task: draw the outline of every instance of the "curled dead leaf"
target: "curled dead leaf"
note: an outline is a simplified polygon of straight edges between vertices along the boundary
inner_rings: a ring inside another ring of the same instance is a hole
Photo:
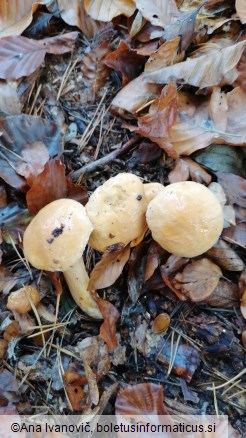
[[[110,350],[112,350],[116,348],[118,344],[116,333],[116,323],[120,315],[118,311],[115,306],[111,303],[99,297],[95,292],[91,292],[102,314],[104,321],[100,328],[100,335],[107,345]]]
[[[215,264],[205,257],[197,261],[193,261],[185,267],[182,273],[178,273],[175,277],[174,282],[176,289],[180,290],[183,294],[193,301],[198,302],[202,301],[210,296],[213,292],[217,286],[222,275],[221,269]]]
[[[68,24],[72,26],[77,26],[88,39],[92,39],[100,27],[100,23],[98,21],[94,20],[86,13],[83,0],[69,0],[69,2],[66,0],[57,0],[58,5],[60,10],[62,19]]]
[[[213,259],[219,266],[229,271],[243,271],[244,267],[244,263],[243,262],[236,252],[231,246],[221,239],[219,239],[215,245],[209,250],[207,251],[207,255]]]
[[[115,283],[115,282],[121,274],[123,269],[129,258],[130,254],[130,248],[131,247],[127,246],[117,251],[106,253],[102,256],[100,261],[96,264],[91,273],[88,288],[88,290],[95,290],[105,288],[110,286]]]
[[[122,86],[124,86],[130,81],[137,77],[143,69],[146,60],[145,56],[139,55],[136,50],[131,49],[125,41],[121,40],[117,49],[111,53],[108,54],[105,59],[105,64],[112,69],[116,70],[122,74]]]

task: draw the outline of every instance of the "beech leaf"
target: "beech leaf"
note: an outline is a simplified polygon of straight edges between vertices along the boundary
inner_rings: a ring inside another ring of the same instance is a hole
[[[120,315],[118,311],[115,306],[111,303],[101,298],[95,293],[92,292],[94,298],[102,314],[104,321],[100,328],[100,335],[101,337],[107,345],[110,351],[117,348],[118,342],[116,334],[116,323]]]
[[[127,246],[118,251],[110,252],[103,255],[100,261],[96,264],[91,273],[88,288],[90,290],[95,290],[105,288],[110,286],[115,283],[118,278],[122,272],[123,269],[129,258],[130,254],[130,248],[131,247]]]
[[[37,0],[39,1],[31,0],[12,1],[6,0],[1,0],[0,5],[0,38],[15,35],[20,35],[28,26],[31,22],[33,13],[38,9],[39,5],[44,5],[48,4],[51,0]]]
[[[226,84],[230,84],[234,82],[238,76],[236,68],[245,47],[246,41],[242,41],[225,48],[218,48],[211,53],[200,56],[196,58],[187,58],[186,61],[175,64],[171,66],[165,67],[155,72],[146,73],[144,78],[147,82],[151,82],[164,84],[171,80],[177,83],[184,83],[195,86],[201,89],[207,87],[218,86]]]
[[[60,10],[62,19],[68,24],[72,26],[77,26],[87,38],[92,39],[100,27],[100,23],[98,21],[94,20],[86,13],[84,5],[84,0],[57,0],[58,6]]]
[[[66,34],[54,37],[46,38],[42,40],[35,40],[20,36],[12,36],[0,39],[0,78],[9,80],[10,81],[14,81],[24,76],[28,76],[34,72],[42,63],[46,53],[59,54],[63,54],[71,51],[79,32],[72,32]]]
[[[134,12],[136,8],[134,0],[114,0],[112,3],[112,0],[84,0],[84,5],[87,12],[91,17],[97,20],[108,22],[110,21],[115,17],[122,14],[127,16],[127,17],[131,16]]]
[[[31,189],[27,192],[26,196],[27,204],[29,212],[33,215],[37,214],[39,210],[49,203],[55,200],[67,197],[68,190],[67,186],[67,182],[65,174],[65,167],[60,160],[56,159],[57,160],[51,160],[48,162],[46,164],[43,171],[35,178],[33,178],[33,183]]]
[[[241,259],[233,249],[233,248],[221,239],[219,239],[217,243],[209,250],[207,251],[207,255],[213,259],[219,266],[229,271],[243,271],[244,267],[244,263]]]
[[[165,28],[171,24],[169,23],[175,22],[177,19],[175,15],[178,13],[178,9],[175,0],[152,0],[151,2],[148,0],[136,0],[136,5],[138,9],[142,14],[144,18],[146,18],[152,25],[159,26]]]
[[[192,301],[197,302],[202,301],[210,296],[214,290],[217,286],[222,275],[221,269],[215,264],[205,257],[197,261],[193,261],[185,267],[182,273],[178,273],[175,277],[175,284],[176,288],[180,289],[182,293],[189,297]]]
[[[124,389],[120,390],[117,396],[115,404],[116,415],[136,415],[138,416],[143,415],[147,416],[152,415],[167,415],[168,413],[167,409],[164,404],[163,399],[163,386],[150,383],[141,383],[134,385],[129,385]]]
[[[236,7],[236,11],[239,17],[241,22],[244,24],[246,23],[246,5],[245,0],[236,0],[235,7]]]

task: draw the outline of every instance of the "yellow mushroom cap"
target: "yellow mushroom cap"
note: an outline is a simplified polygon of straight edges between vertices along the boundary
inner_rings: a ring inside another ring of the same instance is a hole
[[[174,255],[186,257],[195,257],[205,252],[215,244],[221,234],[223,227],[223,212],[220,203],[212,192],[202,184],[186,181],[171,184],[163,189],[157,195],[149,204],[146,215],[147,223],[152,233],[153,239],[161,245],[165,249]]]
[[[105,252],[107,248],[113,245],[120,244],[127,245],[128,243],[142,235],[146,227],[146,223],[145,214],[147,205],[144,194],[144,187],[141,181],[136,175],[128,173],[121,173],[116,176],[111,178],[95,190],[91,196],[86,206],[87,213],[94,227],[94,230],[91,235],[89,241],[89,245],[93,248],[101,252]]]
[[[65,271],[71,268],[74,264],[81,257],[90,235],[93,229],[93,227],[86,213],[86,209],[79,202],[69,199],[60,199],[52,202],[39,211],[28,226],[24,234],[23,243],[24,254],[28,261],[36,268],[51,271]]]
[[[157,182],[152,182],[144,184],[144,191],[147,204],[161,191],[164,187],[163,185]]]

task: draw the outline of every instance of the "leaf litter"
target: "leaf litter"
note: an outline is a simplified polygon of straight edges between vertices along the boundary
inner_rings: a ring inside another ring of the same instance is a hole
[[[210,412],[229,414],[229,422],[240,432],[244,431],[246,422],[240,417],[245,405],[245,280],[245,76],[245,12],[243,2],[235,1],[200,3],[155,0],[151,4],[145,0],[117,0],[109,10],[109,0],[83,1],[25,2],[16,2],[12,10],[3,1],[0,10],[0,55],[1,97],[0,101],[1,253],[2,260],[0,281],[1,301],[0,351],[3,358],[0,382],[8,381],[13,390],[4,394],[0,401],[6,411],[11,403],[16,411],[36,413],[34,406],[47,406],[47,387],[50,408],[55,413],[58,401],[63,412],[93,413],[112,413],[125,409],[131,414],[200,412],[206,401]],[[219,241],[206,253],[193,259],[177,257],[159,247],[148,232],[132,248],[119,246],[103,256],[88,247],[83,257],[90,276],[91,287],[105,321],[94,321],[77,309],[68,294],[62,274],[43,273],[26,265],[22,250],[22,235],[29,221],[43,206],[55,199],[69,197],[85,204],[89,195],[108,178],[127,170],[141,177],[144,182],[170,183],[191,180],[210,187],[223,205],[226,225]],[[30,284],[41,292],[41,307],[21,317],[6,309],[9,293]],[[18,382],[23,379],[27,384],[24,391],[18,391]],[[208,388],[216,384],[215,400]],[[77,125],[72,135],[68,135],[71,124]],[[61,306],[57,297],[62,291]]]

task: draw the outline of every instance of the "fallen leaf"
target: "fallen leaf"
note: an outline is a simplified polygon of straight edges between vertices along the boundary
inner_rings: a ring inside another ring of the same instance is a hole
[[[96,374],[97,380],[100,380],[102,376],[106,375],[110,369],[110,360],[108,348],[106,344],[100,336],[91,336],[84,339],[77,344],[76,348],[79,352],[81,358],[87,362],[94,372]]]
[[[246,331],[245,329],[242,333],[242,342],[245,349],[246,349]]]
[[[15,86],[12,84],[7,83],[2,81],[0,81],[0,112],[4,112],[8,115],[16,115],[21,113],[21,105]]]
[[[194,374],[200,363],[200,354],[198,350],[192,346],[184,344],[179,343],[179,344],[174,343],[173,347],[170,342],[163,342],[162,338],[158,343],[155,352],[156,357],[158,361],[166,366],[170,366],[172,363],[172,371],[179,376],[181,376],[185,381],[190,382]],[[174,347],[176,354],[173,356]]]
[[[32,179],[36,177],[40,173],[42,172],[46,163],[49,159],[49,152],[45,145],[41,142],[35,142],[32,144],[28,144],[22,149],[21,153],[22,161],[17,162],[16,166],[16,170],[19,175],[24,176],[27,181],[29,185],[32,185]]]
[[[230,173],[235,174],[240,176],[244,176],[245,171],[243,163],[244,157],[243,151],[239,148],[236,148],[228,145],[218,144],[212,144],[205,149],[195,152],[192,156],[193,160],[199,163],[205,167],[213,170],[225,173]]]
[[[176,120],[177,102],[177,89],[174,83],[170,82],[167,86],[164,87],[159,98],[155,99],[149,109],[149,114],[139,117],[138,122],[138,128],[134,130],[141,135],[148,138],[167,152],[172,158],[177,158],[177,155],[169,141],[170,133],[172,127]]]
[[[151,383],[141,383],[134,385],[127,385],[126,388],[120,390],[117,395],[115,406],[116,415],[138,415],[136,416],[143,415],[147,416],[156,415],[167,415],[168,413],[163,401],[164,394],[163,393],[163,386]]]
[[[144,280],[146,260],[145,254],[146,252],[146,242],[142,242],[134,248],[131,253],[129,261],[128,282],[128,292],[130,299],[132,303],[136,303],[141,293]]]
[[[91,17],[97,20],[108,22],[112,20],[115,17],[122,14],[127,16],[127,17],[131,16],[134,12],[136,8],[135,4],[133,0],[114,0],[114,3],[110,0],[94,0],[92,1],[88,0],[84,0],[84,5],[87,12]]]
[[[221,279],[218,284],[217,286],[212,293],[208,298],[204,300],[204,303],[208,304],[215,307],[228,308],[232,308],[238,305],[239,299],[239,293],[238,286],[230,281]]]
[[[0,78],[10,81],[14,81],[22,77],[31,75],[42,63],[46,54],[46,53],[59,54],[63,54],[71,51],[78,36],[78,31],[39,40],[29,39],[22,36],[12,36],[1,39],[0,52]]]
[[[152,241],[148,249],[145,269],[144,282],[148,281],[152,276],[159,265],[161,258],[166,252],[157,242],[153,241]]]
[[[20,237],[24,232],[31,218],[28,213],[27,209],[22,208],[16,203],[8,203],[4,208],[0,209],[1,225],[2,235],[3,241],[8,242],[6,243],[11,243],[10,235],[13,242],[20,242]]]
[[[25,31],[23,36],[25,36],[29,38],[37,39],[41,39],[45,36],[47,36],[52,33],[51,26],[51,21],[55,14],[38,10],[34,15],[31,23]]]
[[[100,22],[94,20],[87,14],[85,9],[83,0],[70,0],[69,2],[66,0],[57,0],[58,6],[60,10],[62,19],[68,24],[72,26],[77,26],[88,39],[92,39],[100,27]]]
[[[213,259],[220,267],[229,271],[234,271],[238,272],[243,271],[244,267],[244,264],[242,260],[233,248],[221,239],[219,239],[217,243],[209,250],[207,251],[207,255]]]
[[[88,384],[89,392],[90,404],[93,405],[91,404],[97,405],[99,401],[99,390],[98,388],[96,376],[87,362],[88,361],[83,360],[83,356],[82,358],[83,364],[84,365],[84,369]]]
[[[246,225],[245,223],[241,223],[239,222],[234,226],[224,229],[223,233],[222,234],[222,238],[228,242],[239,246],[245,249],[246,247]]]
[[[182,293],[180,289],[176,288],[174,279],[175,273],[186,266],[190,259],[177,256],[171,255],[168,259],[165,264],[161,266],[160,270],[163,281],[170,290],[174,292],[181,301],[186,301],[187,299],[186,295]]]
[[[100,335],[101,337],[107,345],[110,351],[117,348],[118,343],[116,335],[116,323],[120,315],[118,311],[115,306],[111,303],[107,301],[100,298],[97,294],[93,293],[93,297],[98,305],[104,319],[104,321],[100,327]]]
[[[104,253],[100,261],[96,264],[91,273],[88,288],[88,290],[95,290],[105,288],[110,286],[115,283],[115,282],[121,274],[125,265],[129,259],[130,253],[130,247],[126,246],[120,250],[110,253]]]
[[[128,162],[128,165],[129,169],[133,169],[137,164],[147,164],[157,160],[162,157],[162,152],[160,148],[154,143],[150,143],[145,141],[142,141],[138,148],[134,150],[130,159]]]
[[[31,187],[28,191],[26,195],[27,204],[29,212],[33,215],[37,214],[44,206],[55,200],[59,199],[66,198],[68,193],[66,176],[65,175],[65,165],[61,163],[60,159],[53,159],[46,163],[43,171],[37,177],[33,178]]]
[[[205,257],[197,261],[193,261],[185,267],[182,273],[176,274],[175,279],[175,287],[179,290],[192,301],[197,302],[202,301],[210,296],[213,292],[217,286],[222,275],[222,272],[218,266]]]
[[[11,372],[6,369],[2,368],[0,371],[0,402],[1,404],[1,399],[5,399],[10,402],[15,402],[19,401],[20,396],[18,383],[15,377]]]
[[[180,47],[181,51],[185,50],[189,47],[193,40],[195,35],[195,30],[196,19],[200,9],[202,6],[197,10],[187,11],[189,12],[181,11],[175,15],[176,21],[170,24],[166,27],[164,32],[160,35],[162,40],[170,40],[177,37],[181,37],[181,42]],[[154,38],[157,36],[155,31],[151,33],[151,37]]]
[[[239,75],[236,68],[244,49],[246,41],[242,41],[222,49],[219,47],[210,54],[200,56],[196,58],[187,58],[186,61],[163,68],[155,72],[146,73],[144,76],[145,81],[163,84],[167,83],[171,80],[176,83],[193,85],[201,89],[208,87],[224,85],[233,83]]]
[[[144,78],[145,73],[144,73],[132,81],[120,91],[112,101],[112,105],[130,112],[134,112],[147,103],[160,95],[162,88],[159,84],[152,84],[145,81]],[[146,72],[157,71],[164,66],[172,65],[177,59],[177,54],[180,38],[175,39],[167,42],[160,46],[158,50],[152,53],[145,65],[145,70]]]
[[[95,94],[105,83],[106,79],[110,73],[110,69],[105,64],[106,55],[111,51],[108,44],[104,42],[100,44],[95,46],[90,46],[86,49],[82,60],[80,65],[81,71],[83,74],[83,79],[85,84],[92,89],[92,98],[94,99]]]
[[[82,387],[77,384],[65,384],[64,386],[69,400],[71,404],[72,408],[72,410],[77,411],[82,411],[83,406],[82,402],[85,398],[85,393],[82,388]]]
[[[200,183],[205,183],[207,186],[211,182],[212,178],[204,168],[189,158],[184,157],[177,160],[174,167],[168,176],[170,183],[187,181],[190,176],[192,181]]]
[[[236,0],[235,7],[236,7],[236,11],[240,19],[240,20],[243,24],[246,23],[246,5],[244,0]]]
[[[39,5],[44,5],[49,3],[49,0],[41,0],[37,1],[33,0],[21,0],[21,3],[17,1],[13,2],[9,2],[9,0],[2,0],[0,6],[0,38],[15,35],[20,35],[28,26],[31,22],[33,13],[38,9]]]
[[[61,129],[49,120],[43,119],[38,116],[31,116],[24,114],[20,114],[22,115],[10,116],[0,120],[0,130],[3,134],[0,138],[0,177],[4,179],[10,186],[26,191],[27,187],[25,179],[16,174],[15,168],[22,151],[26,146],[27,144],[32,145],[38,142],[42,142],[48,150],[51,157],[61,154],[62,150],[62,134]]]
[[[127,83],[135,78],[142,72],[146,59],[144,56],[138,54],[136,50],[131,49],[125,41],[121,40],[117,49],[106,56],[104,63],[109,67],[121,73],[122,77],[122,86],[125,86]]]
[[[141,13],[143,17],[147,19],[152,25],[159,26],[165,28],[177,20],[175,15],[179,12],[176,4],[174,0],[152,0],[151,3],[147,0],[136,0],[136,6]]]
[[[227,200],[230,204],[236,204],[242,207],[246,208],[246,179],[243,178],[237,175],[232,174],[228,173],[216,172],[217,179],[218,181],[222,186],[226,194]]]

